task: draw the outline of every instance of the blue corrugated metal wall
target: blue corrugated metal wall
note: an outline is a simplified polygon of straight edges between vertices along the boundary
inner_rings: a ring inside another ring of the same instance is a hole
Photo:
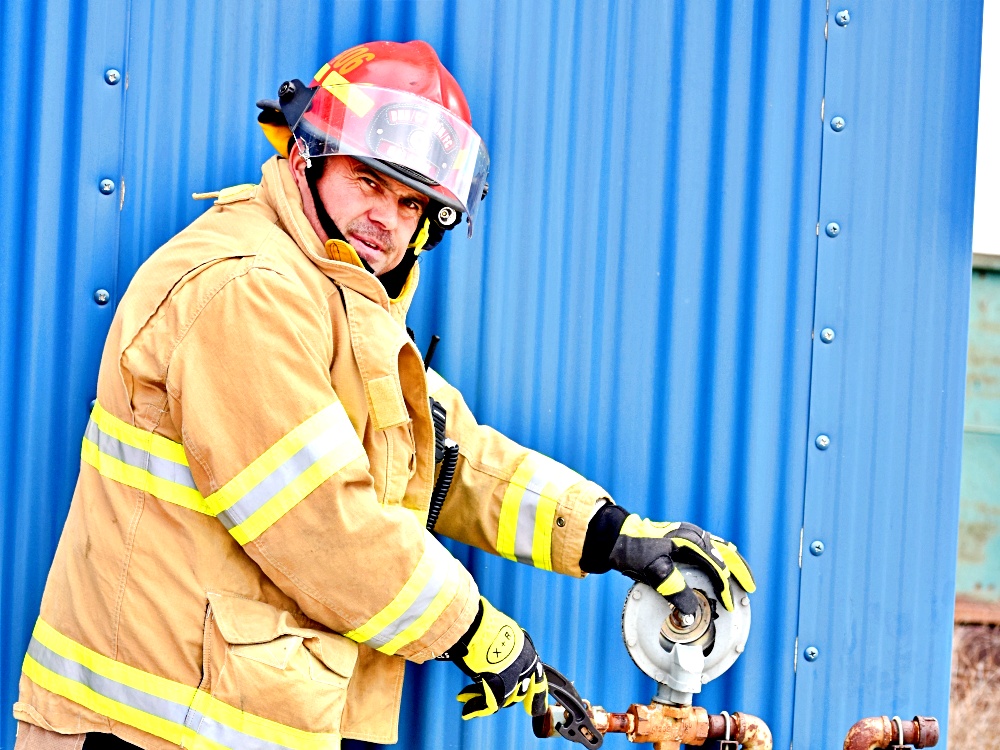
[[[236,3],[94,1],[0,5],[0,93],[19,107],[6,125],[0,186],[7,210],[0,218],[0,408],[3,412],[0,686],[1,748],[13,744],[10,714],[20,662],[71,491],[104,332],[132,273],[155,248],[203,209],[189,193],[256,179],[268,146],[253,125],[254,103],[289,76],[307,77],[334,52],[370,38],[428,40],[468,91],[475,124],[490,145],[494,169],[482,229],[472,241],[454,237],[430,256],[412,322],[420,340],[443,335],[436,365],[463,390],[481,420],[561,459],[608,487],[625,506],[658,517],[693,520],[739,542],[761,579],[748,651],[730,673],[707,688],[702,705],[756,712],[771,724],[779,747],[837,746],[853,720],[872,713],[946,713],[956,529],[981,14],[980,4],[850,2],[850,24],[837,26],[822,0],[801,3],[428,1]],[[528,627],[545,658],[575,678],[583,693],[613,710],[649,698],[653,686],[630,664],[617,623],[627,583],[619,577],[566,580],[458,549],[489,597]],[[522,712],[462,725],[453,698],[463,679],[449,664],[410,669],[400,744],[406,748],[535,746]],[[829,346],[812,336],[827,325],[837,332]],[[102,77],[111,66],[125,78],[113,87]],[[809,644],[820,649],[817,662],[798,659]],[[820,432],[833,440],[826,453],[813,447]],[[97,288],[111,291],[111,305],[94,303]],[[821,230],[831,220],[843,227],[835,240]],[[819,558],[807,552],[814,538],[827,546]],[[104,177],[116,184],[111,196],[98,191]],[[836,114],[847,120],[840,133],[828,127]],[[807,550],[799,568],[801,528]]]

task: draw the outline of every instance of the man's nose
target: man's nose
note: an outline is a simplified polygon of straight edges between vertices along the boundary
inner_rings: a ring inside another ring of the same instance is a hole
[[[396,228],[398,221],[398,215],[395,196],[389,195],[384,195],[378,197],[369,210],[368,216],[371,221],[390,231]]]

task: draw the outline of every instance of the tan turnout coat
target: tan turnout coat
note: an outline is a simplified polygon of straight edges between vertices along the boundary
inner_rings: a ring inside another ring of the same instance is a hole
[[[101,360],[97,401],[83,441],[80,475],[24,664],[15,717],[58,733],[111,732],[142,747],[337,748],[342,737],[395,742],[405,659],[420,662],[441,654],[470,626],[479,602],[473,578],[424,527],[435,471],[429,394],[448,410],[448,434],[462,446],[457,472],[435,531],[508,558],[577,577],[586,526],[596,500],[608,493],[568,469],[476,423],[458,392],[432,371],[426,373],[403,322],[420,273],[415,266],[400,297],[392,301],[346,243],[321,243],[302,212],[300,195],[283,159],[265,162],[261,184],[225,190],[214,206],[159,250],[139,269],[116,313]]]

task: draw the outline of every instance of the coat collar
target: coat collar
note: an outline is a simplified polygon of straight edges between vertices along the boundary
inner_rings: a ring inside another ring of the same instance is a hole
[[[384,308],[403,325],[419,280],[419,263],[415,263],[398,297],[390,300],[384,288],[377,278],[364,268],[353,247],[349,243],[331,239],[324,246],[304,214],[301,196],[285,159],[275,155],[262,166],[263,178],[261,184],[264,199],[277,214],[280,225],[307,257],[326,275],[338,284],[356,291]]]

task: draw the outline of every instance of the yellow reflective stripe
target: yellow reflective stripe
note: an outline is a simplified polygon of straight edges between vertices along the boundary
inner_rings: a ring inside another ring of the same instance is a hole
[[[408,580],[389,604],[360,627],[343,634],[347,637],[358,642],[366,642],[378,634],[405,612],[414,602],[423,590],[433,574],[435,568],[440,562],[434,553],[438,545],[428,542],[418,563]]]
[[[348,432],[356,438],[352,425],[341,402],[337,401],[321,410],[287,433],[222,487],[207,498],[208,505],[214,509],[216,514],[232,506],[296,454],[312,440],[328,430],[339,428]]]
[[[425,634],[456,596],[458,588],[458,578],[453,575],[448,575],[444,585],[428,607],[418,619],[383,646],[379,646],[376,650],[393,656],[400,649],[417,640]]]
[[[337,71],[331,70],[323,81],[323,87],[341,101],[358,117],[366,115],[374,105],[374,101],[362,91],[358,85],[352,84]]]
[[[146,708],[158,707],[166,712],[164,716],[158,716],[97,692],[91,686],[55,672],[40,663],[28,653],[23,664],[23,672],[39,686],[108,717],[185,747],[205,748],[211,750],[242,747],[252,739],[260,740],[272,747],[293,748],[297,750],[332,750],[340,746],[340,736],[334,733],[313,733],[242,711],[196,688],[145,672],[102,655],[74,641],[39,618],[33,632],[33,639],[57,656],[109,681],[102,683],[107,690],[131,689],[168,703],[147,703]],[[185,725],[188,709],[221,725],[221,730],[203,724],[201,720],[192,723],[201,733]],[[222,744],[206,734],[228,740]],[[126,700],[127,692],[118,696]],[[51,660],[51,655],[45,655],[44,659]]]
[[[218,517],[238,542],[245,545],[259,536],[324,482],[352,461],[364,455],[364,449],[342,404],[338,400],[306,420],[281,438],[216,492],[205,499],[196,489],[182,446],[161,436],[132,427],[96,405],[82,445],[82,460],[96,469],[102,476],[128,486],[147,491],[161,499],[204,514]]]
[[[198,690],[192,705],[193,709],[212,719],[235,729],[242,733],[279,745],[300,750],[333,750],[340,747],[340,736],[332,733],[312,733],[276,722],[257,715],[242,711],[219,700],[204,691]]]
[[[132,466],[106,454],[100,452],[97,445],[85,438],[83,442],[81,456],[83,461],[96,469],[102,476],[130,487],[146,491],[163,500],[208,515],[215,515],[206,504],[203,497],[197,490],[159,478],[142,469]]]
[[[315,463],[276,495],[244,522],[230,529],[230,533],[243,546],[259,536],[324,482],[354,460],[364,454],[364,450],[353,429],[336,448]]]
[[[146,451],[155,456],[167,459],[173,462],[188,466],[188,462],[184,451],[183,446],[162,436],[133,426],[119,419],[105,410],[99,403],[95,403],[91,417],[102,431],[127,444]]]
[[[551,572],[552,568],[551,555],[552,531],[558,503],[554,496],[558,494],[553,485],[549,483],[538,500],[532,544],[532,559],[534,567]]]
[[[59,632],[43,620],[39,618],[31,635],[45,646],[57,654],[80,664],[96,673],[127,686],[177,703],[190,704],[196,689],[122,663],[100,654],[80,644]]]
[[[187,727],[152,715],[103,696],[84,685],[57,674],[41,666],[31,656],[26,656],[22,666],[23,673],[33,682],[46,690],[121,723],[131,726],[178,745],[190,746],[189,741],[198,737],[195,733]],[[224,747],[205,740],[201,747],[210,747],[214,750]],[[192,697],[195,691],[192,687]]]
[[[426,371],[426,379],[428,395],[433,396],[444,387],[448,384],[436,371],[429,367]]]
[[[499,555],[510,560],[516,560],[515,547],[520,504],[527,484],[534,472],[530,459],[530,452],[521,462],[509,481],[501,506],[498,531],[497,550]]]
[[[501,556],[547,570],[552,570],[551,552],[553,525],[560,497],[571,487],[582,480],[580,476],[566,467],[538,453],[530,452],[519,465],[510,480],[502,501],[498,526],[497,549]]]

